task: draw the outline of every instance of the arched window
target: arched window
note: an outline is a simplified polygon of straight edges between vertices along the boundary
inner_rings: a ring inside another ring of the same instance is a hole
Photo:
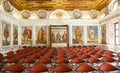
[[[118,5],[118,0],[112,0],[109,5],[108,8],[110,13],[111,12],[116,11],[118,9],[119,3]]]
[[[113,11],[116,11],[118,8],[118,0],[115,0],[113,3]]]

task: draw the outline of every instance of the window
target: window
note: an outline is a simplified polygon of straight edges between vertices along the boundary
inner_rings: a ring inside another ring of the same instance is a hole
[[[119,39],[119,34],[120,36],[119,31],[120,31],[119,28],[119,23],[117,23],[119,22],[115,23],[115,43],[116,45],[120,44]]]
[[[112,0],[109,5],[108,7],[109,11],[109,12],[113,12],[117,10],[119,6],[118,1],[119,0]]]
[[[114,1],[113,6],[113,11],[116,11],[118,7],[118,1]]]

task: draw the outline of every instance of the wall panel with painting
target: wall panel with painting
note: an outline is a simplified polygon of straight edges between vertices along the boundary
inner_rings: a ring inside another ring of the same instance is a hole
[[[10,46],[11,42],[10,44],[11,40],[11,24],[7,22],[2,20],[2,46]]]
[[[32,26],[21,26],[21,37],[22,35],[21,40],[21,44],[24,45],[32,45]]]
[[[69,47],[69,35],[68,37],[69,33],[69,29],[68,25],[50,25],[50,47]]]
[[[13,45],[18,45],[18,25],[13,24]]]
[[[93,45],[98,44],[98,26],[87,26],[87,43],[90,44],[95,44]]]
[[[36,38],[35,42],[37,45],[44,44],[46,45],[47,43],[47,26],[35,26],[35,34]]]
[[[0,34],[0,38],[1,36],[0,41],[0,52],[4,54],[10,51],[14,51],[18,49],[19,49],[19,45],[18,40],[19,42],[18,37],[19,39],[18,32],[18,26],[21,26],[19,25],[20,21],[9,14],[5,12],[1,11],[0,12],[0,24],[1,22],[0,27],[0,31],[1,29]]]
[[[83,26],[72,26],[72,44],[84,44],[84,33]]]
[[[101,44],[106,44],[106,24],[102,25],[101,26]]]

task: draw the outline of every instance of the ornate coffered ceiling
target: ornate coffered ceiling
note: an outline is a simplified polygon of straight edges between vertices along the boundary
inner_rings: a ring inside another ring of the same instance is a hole
[[[11,4],[16,8],[21,11],[22,10],[28,10],[32,11],[41,10],[39,9],[43,10],[42,9],[50,11],[58,9],[70,10],[70,11],[75,9],[86,10],[90,10],[95,9],[96,10],[100,10],[107,5],[108,5],[111,0],[7,0],[10,1]]]

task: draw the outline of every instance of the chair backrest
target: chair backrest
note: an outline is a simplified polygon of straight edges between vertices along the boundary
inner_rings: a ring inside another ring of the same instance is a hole
[[[82,64],[78,67],[77,71],[80,72],[89,72],[97,70],[96,69],[89,65],[88,65],[86,62]]]
[[[114,66],[107,62],[106,62],[100,67],[100,71],[101,70],[104,72],[106,72],[118,70],[118,68]]]

